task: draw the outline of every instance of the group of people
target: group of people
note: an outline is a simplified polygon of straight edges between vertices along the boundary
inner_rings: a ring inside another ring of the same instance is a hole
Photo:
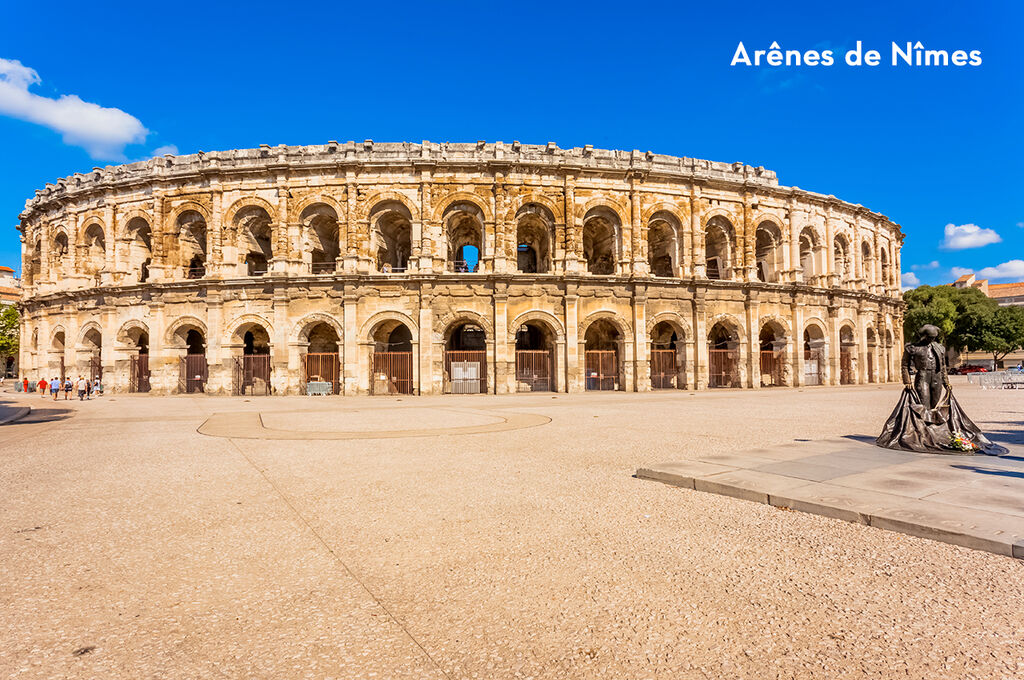
[[[59,396],[63,390],[65,400],[69,400],[73,390],[77,388],[78,395],[80,400],[90,399],[94,395],[98,396],[102,395],[102,385],[98,377],[92,381],[80,375],[77,380],[72,380],[70,375],[63,380],[59,377],[55,377],[49,380],[41,378],[37,385],[39,391],[42,397],[46,398],[48,389],[55,402]],[[29,382],[27,376],[23,381],[23,389],[27,394],[29,387]]]

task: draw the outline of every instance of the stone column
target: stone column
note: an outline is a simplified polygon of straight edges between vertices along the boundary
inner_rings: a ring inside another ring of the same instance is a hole
[[[747,363],[748,387],[755,389],[761,389],[760,357],[759,322],[759,303],[757,292],[753,290],[748,290],[745,302],[745,321],[747,328]]]
[[[577,232],[574,191],[575,187],[575,175],[566,172],[564,188],[565,236],[565,247],[564,269],[565,273],[576,273],[580,271],[580,263],[579,250],[582,242]]]
[[[694,278],[703,279],[707,277],[706,270],[705,237],[702,227],[701,213],[702,209],[701,196],[701,188],[696,185],[691,185],[690,201],[691,211],[690,231],[691,231],[693,251],[692,257]]]
[[[357,235],[357,206],[356,175],[355,170],[350,168],[346,173],[346,196],[344,222],[346,248],[342,255],[344,273],[354,273],[358,270],[359,252],[359,243]]]
[[[494,366],[493,370],[495,393],[500,394],[514,391],[514,354],[510,365],[507,320],[507,291],[505,282],[496,282],[493,297],[493,344]]]
[[[435,357],[432,331],[433,321],[433,315],[431,305],[433,290],[430,284],[425,283],[421,285],[419,300],[419,333],[418,360],[419,394],[434,394],[443,392],[443,382],[440,374],[435,375],[434,366],[435,359],[440,360],[441,356]]]
[[[641,220],[641,207],[640,194],[637,186],[641,180],[634,172],[630,179],[631,188],[630,193],[630,256],[628,263],[630,268],[629,273],[644,276],[649,274],[649,265],[645,251],[647,246],[644,236],[644,230]],[[627,273],[623,268],[623,274]]]
[[[839,275],[836,273],[834,243],[835,239],[835,222],[833,210],[830,206],[825,221],[825,244],[826,250],[825,257],[826,265],[825,272],[826,278],[823,285],[830,287],[834,287],[841,284]]]
[[[743,243],[744,261],[744,274],[743,279],[747,281],[757,281],[756,250],[756,225],[753,218],[753,202],[755,197],[748,193],[744,193],[743,200],[743,229],[744,239]]]
[[[206,324],[207,328],[206,347],[206,353],[208,368],[207,392],[214,393],[226,393],[230,394],[233,386],[233,364],[234,358],[231,354],[231,339],[226,346],[223,341],[224,322],[223,317],[223,301],[219,291],[210,290],[206,302]],[[271,336],[270,343],[276,354],[278,347],[277,339]],[[272,366],[275,374],[279,372],[276,367]],[[275,320],[275,329],[277,325]]]
[[[210,201],[212,206],[207,236],[207,248],[206,277],[215,277],[220,278],[234,273],[230,267],[230,263],[224,262],[223,237],[223,193],[218,179],[215,177],[211,179],[212,196]]]
[[[166,277],[166,272],[168,265],[166,258],[166,246],[165,242],[166,234],[165,224],[166,214],[166,200],[162,194],[154,190],[153,199],[153,222],[151,226],[151,241],[152,245],[151,262],[148,268],[148,281],[154,282],[162,280]]]
[[[372,365],[368,365],[365,372],[360,372],[360,361],[368,361],[368,357],[360,357],[359,351],[363,338],[358,337],[359,329],[357,315],[358,297],[352,289],[351,284],[347,284],[343,291],[342,303],[343,335],[340,340],[342,357],[339,357],[341,365],[342,395],[351,396],[369,391],[369,381],[361,389],[360,382],[360,377],[372,379]]]
[[[564,320],[566,335],[565,345],[566,352],[563,364],[565,369],[566,381],[566,392],[576,392],[583,391],[584,386],[581,380],[581,359],[579,352],[578,297],[576,293],[576,284],[567,282],[565,292],[565,316]]]
[[[791,212],[790,225],[790,238],[789,245],[791,268],[789,272],[789,277],[792,282],[801,282],[803,278],[802,266],[800,248],[800,234],[803,228],[806,215],[804,211],[793,209]]]
[[[708,388],[709,365],[708,344],[708,333],[706,315],[705,291],[697,288],[692,303],[692,325],[694,329],[694,340],[695,355],[693,359],[693,378],[692,389],[699,391]]]
[[[793,386],[805,387],[805,376],[804,355],[803,338],[804,320],[803,307],[799,304],[796,296],[794,296],[790,305],[791,318],[793,326],[791,343],[792,347]]]
[[[686,199],[683,217],[683,222],[680,226],[680,244],[679,253],[680,261],[678,269],[682,277],[691,279],[694,275],[694,233],[692,229],[692,224],[693,206],[692,201]]]
[[[829,356],[828,355],[829,373],[829,379],[828,384],[835,386],[840,384],[840,357],[841,347],[839,335],[839,329],[836,316],[838,312],[838,307],[834,305],[833,301],[830,301],[828,312]]]
[[[636,284],[633,292],[632,307],[633,317],[632,321],[634,342],[635,382],[633,390],[639,392],[651,391],[650,358],[650,340],[647,336],[646,319],[647,289],[643,284]]]

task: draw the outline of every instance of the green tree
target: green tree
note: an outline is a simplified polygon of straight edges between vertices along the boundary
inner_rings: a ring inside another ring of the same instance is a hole
[[[994,362],[1000,361],[1008,354],[1024,347],[1024,307],[1007,306],[997,308],[980,339],[977,349],[992,353]]]
[[[979,290],[972,288],[959,289],[952,286],[921,286],[903,294],[907,306],[904,319],[904,333],[906,341],[914,341],[920,325],[931,324],[940,329],[944,343],[950,348],[959,352],[968,349],[980,349],[986,333],[990,327],[994,315],[999,308],[995,302]]]
[[[17,356],[19,348],[20,320],[17,308],[13,304],[3,308],[0,312],[0,357]]]

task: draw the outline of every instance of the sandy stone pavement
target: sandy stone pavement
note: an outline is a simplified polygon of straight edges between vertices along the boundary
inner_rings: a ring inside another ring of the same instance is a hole
[[[883,530],[635,479],[632,473],[645,464],[833,436],[875,434],[897,399],[897,386],[791,390],[379,398],[308,398],[111,395],[89,402],[51,402],[32,395],[0,394],[7,403],[32,405],[32,415],[0,429],[0,677],[21,678],[1002,678],[1024,678],[1024,562]],[[958,381],[958,397],[971,416],[1002,444],[1024,446],[1024,391],[985,391]],[[364,438],[291,440],[206,436],[197,431],[212,415],[249,412],[274,429],[365,432]],[[498,431],[472,430],[522,414],[545,416],[549,423]],[[372,438],[373,428],[453,430],[424,436]]]

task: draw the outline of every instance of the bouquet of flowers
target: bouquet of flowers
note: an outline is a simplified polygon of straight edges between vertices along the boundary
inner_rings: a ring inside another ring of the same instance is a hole
[[[963,433],[959,431],[955,431],[950,434],[949,448],[959,451],[970,452],[976,451],[980,448],[975,444]]]

